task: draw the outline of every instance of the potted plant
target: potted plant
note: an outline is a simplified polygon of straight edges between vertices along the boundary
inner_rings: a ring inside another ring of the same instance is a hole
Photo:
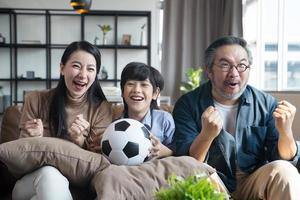
[[[203,71],[201,67],[195,69],[193,68],[189,68],[186,73],[185,73],[188,80],[187,82],[182,82],[180,87],[180,91],[184,94],[192,90],[193,90],[199,86],[200,84],[202,74],[202,70]]]
[[[102,42],[103,40],[103,45],[107,44],[106,34],[113,29],[111,27],[110,25],[104,25],[106,24],[102,25],[99,24],[98,26],[99,26],[103,34],[103,38]]]
[[[219,191],[218,188],[212,180],[207,175],[203,174],[197,174],[195,175],[189,176],[185,179],[176,175],[172,175],[168,178],[167,182],[169,186],[168,188],[162,188],[157,192],[155,194],[155,199],[158,200],[215,200],[229,200],[229,195],[224,192]]]

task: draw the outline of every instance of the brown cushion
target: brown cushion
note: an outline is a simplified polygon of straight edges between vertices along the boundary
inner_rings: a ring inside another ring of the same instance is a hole
[[[118,199],[118,200],[125,199],[134,199],[138,200],[143,199],[153,199],[155,192],[161,187],[167,187],[166,179],[172,174],[184,177],[201,172],[209,174],[213,173],[216,171],[206,164],[202,163],[191,157],[185,156],[180,157],[169,157],[158,160],[149,161],[137,166],[123,166],[111,165],[103,170],[98,172],[94,177],[91,184],[94,186],[98,196],[103,200]]]
[[[46,137],[34,137],[30,138],[24,138],[9,142],[0,145],[0,161],[4,163],[12,174],[14,176],[18,178],[25,174],[34,170],[44,165],[50,165],[56,167],[63,175],[67,177],[70,182],[75,185],[82,186],[86,185],[94,175],[96,172],[100,171],[109,166],[109,162],[105,157],[100,154],[94,153],[83,149],[71,142],[62,139]]]
[[[0,143],[2,143],[14,140],[19,138],[19,132],[20,134],[19,127],[19,123],[21,115],[21,106],[15,105],[16,106],[11,106],[6,109],[3,115],[1,129],[1,134]]]

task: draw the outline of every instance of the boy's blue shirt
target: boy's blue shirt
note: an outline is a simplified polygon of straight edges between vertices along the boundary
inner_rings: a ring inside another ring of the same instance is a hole
[[[175,127],[174,120],[172,116],[169,112],[163,111],[164,110],[149,109],[145,116],[141,122],[143,124],[148,128],[150,132],[158,138],[162,144],[163,144],[169,148],[174,152],[175,152],[175,146],[174,137]],[[123,112],[123,115],[119,118],[127,118],[125,117]]]
[[[175,149],[175,144],[173,143],[175,128],[175,126],[173,118],[171,114],[165,111],[153,109],[148,111],[141,123],[145,124],[148,127],[150,127],[150,132],[158,138],[159,138],[160,142],[169,148],[174,151]]]

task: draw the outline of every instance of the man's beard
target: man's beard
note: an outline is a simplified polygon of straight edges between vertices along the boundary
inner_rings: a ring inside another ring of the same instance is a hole
[[[216,93],[227,100],[235,100],[239,99],[239,98],[243,93],[245,90],[247,86],[247,84],[244,85],[243,88],[241,88],[239,92],[234,94],[228,94],[220,90],[215,87],[214,81],[212,81],[213,90],[216,92],[214,93]]]

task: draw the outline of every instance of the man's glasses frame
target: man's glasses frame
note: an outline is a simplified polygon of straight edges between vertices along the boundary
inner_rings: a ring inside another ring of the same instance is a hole
[[[232,70],[234,66],[235,69],[236,67],[236,70],[240,73],[245,72],[249,67],[250,69],[250,65],[247,65],[243,63],[240,63],[236,65],[234,65],[227,63],[223,63],[219,64],[213,63],[213,65],[215,65],[221,69],[221,71],[226,72],[228,72]]]

